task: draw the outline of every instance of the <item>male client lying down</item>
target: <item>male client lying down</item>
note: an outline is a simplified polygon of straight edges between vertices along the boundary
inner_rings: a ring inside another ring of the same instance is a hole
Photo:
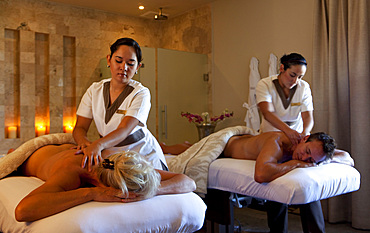
[[[255,136],[249,135],[238,135],[230,137],[223,151],[223,156],[238,159],[256,160],[254,177],[255,181],[261,183],[266,182],[270,182],[296,168],[303,168],[313,166],[333,157],[334,152],[336,157],[350,157],[347,152],[335,149],[336,145],[334,139],[324,133],[317,133],[304,137],[298,144],[293,145],[287,136],[281,132],[267,132]],[[313,225],[312,222],[317,222],[324,223],[321,206],[319,201],[300,206],[301,207],[302,227],[315,231],[323,227]],[[275,202],[268,202],[267,212],[270,230],[274,228],[275,224],[287,226],[287,205]],[[312,218],[315,218],[320,221],[312,221]]]
[[[86,169],[81,168],[82,154],[76,155],[76,149],[70,149],[76,145],[68,144],[60,145],[48,145],[40,148],[33,153],[21,166],[18,170],[23,175],[37,177],[46,182],[26,196],[17,206],[15,212],[15,216],[18,221],[34,221],[60,212],[83,203],[91,201],[110,202],[131,202],[149,198],[155,195],[181,193],[191,192],[195,190],[195,185],[194,181],[185,175],[173,173],[155,169],[140,155],[134,152],[122,152],[111,155],[104,153],[102,154],[104,161],[98,165],[94,166],[91,172]]]
[[[325,133],[317,133],[305,136],[298,144],[292,144],[289,138],[282,132],[267,132],[256,136],[243,135],[231,137],[226,146],[224,152],[224,156],[241,159],[251,159],[256,160],[254,178],[258,183],[269,182],[279,177],[296,168],[310,167],[332,158],[333,154],[345,156],[345,151],[335,150],[336,146],[334,139]],[[322,211],[320,201],[299,205],[303,232],[325,232],[325,225]],[[287,215],[288,205],[268,200],[267,204],[268,226],[272,232],[287,232],[288,220],[288,213]]]
[[[260,183],[269,182],[287,173],[295,168],[310,167],[332,157],[336,146],[334,139],[324,133],[317,133],[305,136],[298,144],[293,145],[287,136],[281,132],[267,132],[255,136],[247,135],[234,136],[230,138],[224,150],[225,157],[230,157],[238,159],[245,159],[256,160],[254,179]]]

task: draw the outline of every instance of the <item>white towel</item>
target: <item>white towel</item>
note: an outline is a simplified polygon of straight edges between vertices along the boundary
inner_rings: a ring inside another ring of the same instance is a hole
[[[278,74],[277,69],[277,57],[273,54],[271,52],[269,62],[269,76],[275,75]]]
[[[218,158],[223,151],[230,137],[237,135],[248,134],[252,135],[256,135],[259,133],[251,129],[244,126],[235,126],[220,130],[202,139],[198,142],[193,145],[184,152],[175,157],[171,159],[167,162],[169,170],[176,173],[183,173],[187,175],[195,181],[197,187],[195,191],[199,194],[207,194],[208,173],[209,167],[211,162]]]
[[[257,58],[253,57],[252,57],[250,62],[250,66],[249,87],[249,94],[248,103],[244,102],[243,107],[247,108],[247,111],[246,116],[244,121],[246,122],[246,126],[253,129],[253,130],[258,131],[260,127],[260,118],[257,105],[256,98],[256,88],[257,84],[260,79],[260,75],[258,69],[258,62]]]

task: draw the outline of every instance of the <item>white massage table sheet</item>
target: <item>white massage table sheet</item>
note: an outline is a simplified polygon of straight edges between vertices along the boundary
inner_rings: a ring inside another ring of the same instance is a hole
[[[206,206],[200,197],[194,193],[158,196],[142,201],[130,203],[113,203],[89,202],[72,208],[52,216],[33,222],[16,222],[14,214],[15,208],[21,199],[44,182],[34,177],[9,177],[0,180],[0,232],[29,232],[39,233],[62,232],[99,232],[103,233],[110,232],[167,232],[171,233],[176,232],[194,232],[202,227],[205,215]]]
[[[210,164],[208,176],[208,188],[222,190],[245,195],[257,198],[289,204],[304,204],[358,190],[360,186],[360,174],[355,168],[348,165],[337,163],[330,163],[308,168],[298,168],[291,171],[283,176],[276,179],[268,183],[257,183],[254,179],[255,161],[251,160],[244,160],[228,158],[221,158],[214,161]]]

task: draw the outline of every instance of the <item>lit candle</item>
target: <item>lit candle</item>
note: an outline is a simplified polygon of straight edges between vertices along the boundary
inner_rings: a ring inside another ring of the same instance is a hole
[[[69,125],[65,125],[64,128],[64,132],[67,133],[72,133],[74,128],[72,127],[74,126]]]
[[[38,125],[40,126],[37,126],[37,136],[40,136],[45,135],[46,131],[46,127],[42,125]]]
[[[9,126],[8,129],[8,138],[15,139],[13,138],[17,138],[17,126]]]

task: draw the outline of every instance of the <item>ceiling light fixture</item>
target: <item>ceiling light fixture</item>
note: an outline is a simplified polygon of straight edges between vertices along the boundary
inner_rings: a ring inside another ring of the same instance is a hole
[[[169,18],[167,16],[162,14],[162,8],[159,8],[159,14],[156,14],[154,17],[155,20],[166,20]]]
[[[145,7],[143,5],[139,5],[138,9],[139,7],[139,10],[144,10]]]

